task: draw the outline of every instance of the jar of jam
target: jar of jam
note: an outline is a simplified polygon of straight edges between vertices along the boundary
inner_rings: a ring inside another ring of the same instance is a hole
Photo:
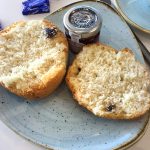
[[[102,23],[102,18],[99,13],[96,9],[89,6],[77,6],[79,7],[75,7],[67,11],[67,12],[64,16],[63,21],[66,35],[69,43],[70,48],[74,53],[78,53],[82,48],[85,44],[93,43],[98,41],[99,40],[99,36]]]

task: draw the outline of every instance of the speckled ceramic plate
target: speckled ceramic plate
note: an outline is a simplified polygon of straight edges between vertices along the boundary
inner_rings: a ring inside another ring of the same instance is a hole
[[[15,95],[0,87],[0,117],[3,122],[17,133],[34,142],[44,146],[50,148],[57,150],[107,150],[125,148],[129,146],[138,140],[143,134],[147,125],[149,117],[149,114],[147,114],[141,118],[137,120],[129,121],[123,121],[111,120],[99,118],[95,116],[91,113],[78,105],[73,99],[71,94],[66,86],[64,81],[57,90],[50,96],[44,99],[36,101],[29,102],[29,101]],[[78,2],[61,9],[45,18],[52,21],[55,23],[63,30],[63,26],[62,22],[64,14],[67,10],[75,6],[81,5],[85,5],[92,6],[99,10],[103,18],[103,22],[101,34],[100,39],[101,42],[111,45],[115,48],[120,49],[126,47],[131,48],[135,54],[137,59],[143,63],[144,61],[140,48],[132,33],[127,25],[114,10],[103,3],[91,1],[86,1],[82,2]]]
[[[115,2],[115,4],[117,8],[121,14],[126,20],[129,23],[135,27],[145,32],[150,33],[150,0],[114,0]]]

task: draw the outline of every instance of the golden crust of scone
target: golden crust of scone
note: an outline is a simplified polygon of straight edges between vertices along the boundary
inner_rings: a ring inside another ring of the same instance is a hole
[[[34,83],[30,88],[23,90],[17,90],[17,89],[12,87],[8,88],[2,83],[0,84],[8,90],[15,94],[19,96],[21,96],[30,100],[34,99],[41,98],[45,97],[51,94],[59,85],[63,79],[66,71],[66,70],[65,66],[64,68],[61,68],[57,70],[55,74],[51,75],[48,75],[50,74],[45,75],[45,79],[42,81],[37,82],[39,83]]]
[[[56,70],[55,68],[55,72],[51,72],[51,70],[50,70],[45,74],[43,76],[42,80],[34,83],[34,81],[30,81],[33,83],[31,85],[29,82],[30,86],[29,87],[25,89],[19,90],[12,86],[8,87],[7,88],[3,82],[0,83],[0,84],[7,89],[13,93],[19,96],[21,96],[28,99],[33,99],[42,98],[47,96],[53,92],[59,85],[63,79],[66,72],[66,68],[68,57],[68,43],[66,38],[64,34],[52,23],[47,20],[43,20],[43,22],[44,26],[48,28],[55,27],[57,28],[57,33],[56,37],[54,37],[57,42],[65,45],[65,47],[63,50],[62,56],[64,61]],[[8,32],[13,28],[14,28],[19,25],[20,26],[26,22],[24,21],[19,21],[5,28],[4,30],[0,31],[0,35],[4,34]]]
[[[148,111],[149,111],[150,107],[150,99],[149,102],[147,105],[146,109],[141,112],[129,114],[127,115],[123,113],[99,113],[95,114],[93,111],[93,107],[89,106],[86,102],[82,100],[82,93],[80,91],[80,87],[79,87],[74,83],[71,81],[71,77],[76,77],[78,73],[78,69],[77,62],[78,55],[81,55],[79,54],[83,52],[81,51],[76,57],[72,63],[71,67],[70,65],[66,76],[66,82],[69,88],[72,93],[74,98],[78,103],[80,105],[87,109],[95,115],[99,117],[110,119],[134,119],[138,118],[142,116]],[[105,45],[101,43],[94,43],[96,44],[91,44],[84,47],[92,47],[94,45],[105,47],[105,51],[107,48],[107,51],[114,53],[118,53],[118,51],[109,46]],[[134,59],[134,55],[132,51],[127,48],[125,48],[121,50],[123,53],[128,55],[128,57],[133,57]],[[143,65],[144,70],[149,73],[149,69],[144,66]],[[148,82],[150,86],[150,80],[146,81]],[[136,63],[139,63],[141,65],[140,63],[136,61]],[[84,63],[84,60],[83,61]]]

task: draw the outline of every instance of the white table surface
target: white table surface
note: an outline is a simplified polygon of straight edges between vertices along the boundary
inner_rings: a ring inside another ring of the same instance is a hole
[[[46,150],[46,149],[40,146],[28,141],[22,137],[18,135],[11,130],[1,121],[0,122],[0,150]],[[2,22],[3,27],[4,27],[16,21],[21,20],[40,19],[49,14],[34,15],[30,16],[23,16],[21,13],[22,7],[21,0],[0,0],[0,22]],[[149,126],[145,134],[141,140],[129,149],[130,150],[150,150],[150,126]],[[51,12],[52,12],[68,4],[79,0],[51,0]],[[143,42],[148,46],[150,46],[150,36],[142,33],[141,34],[138,30],[138,35],[140,35],[140,39],[143,39]]]

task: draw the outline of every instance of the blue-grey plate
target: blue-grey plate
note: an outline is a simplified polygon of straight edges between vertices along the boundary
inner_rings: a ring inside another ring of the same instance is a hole
[[[54,93],[48,97],[40,100],[34,101],[29,101],[13,94],[9,92],[3,88],[0,88],[0,117],[3,122],[9,127],[19,134],[28,139],[43,146],[57,150],[105,150],[125,148],[129,146],[138,140],[143,134],[147,125],[149,119],[149,115],[148,113],[139,119],[130,121],[124,120],[110,120],[96,117],[91,113],[83,108],[79,106],[75,100],[73,100],[72,95],[69,91],[64,81]],[[59,28],[63,30],[63,26],[62,22],[65,12],[69,9],[75,6],[81,5],[85,5],[92,6],[99,10],[103,18],[103,22],[100,40],[102,42],[112,46],[117,49],[128,47],[132,49],[135,54],[137,59],[143,63],[144,63],[144,60],[140,50],[139,46],[127,24],[122,19],[114,10],[105,4],[100,2],[88,1],[84,1],[82,2],[78,2],[65,7],[46,17],[46,19],[53,21]]]
[[[126,20],[129,23],[135,27],[139,29],[148,33],[150,33],[150,0],[114,0],[117,8],[121,14]]]

